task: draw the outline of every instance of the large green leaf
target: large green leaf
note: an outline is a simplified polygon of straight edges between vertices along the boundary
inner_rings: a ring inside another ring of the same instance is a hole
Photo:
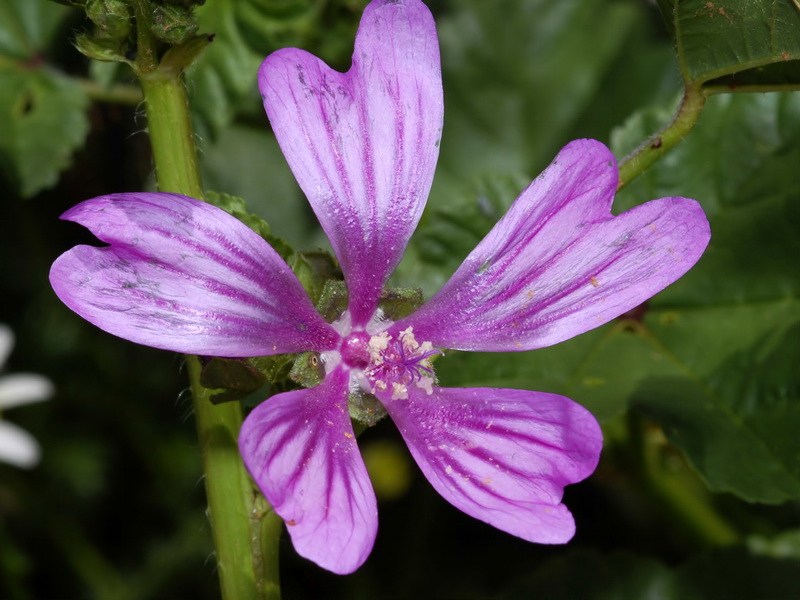
[[[800,440],[795,427],[800,420],[800,383],[797,376],[797,358],[800,354],[800,326],[796,325],[776,340],[777,335],[769,335],[745,351],[737,353],[707,377],[695,379],[688,377],[665,379],[651,378],[633,396],[645,413],[661,423],[671,440],[685,451],[689,459],[713,490],[732,492],[750,501],[772,503],[800,497]]]
[[[200,158],[205,187],[212,190],[224,190],[228,193],[245,199],[249,209],[267,220],[275,233],[298,248],[310,248],[315,245],[310,238],[312,234],[320,234],[319,225],[292,174],[266,122],[261,128],[234,124],[221,131],[215,139],[207,143]]]
[[[79,84],[49,67],[44,61],[44,55],[65,12],[64,7],[46,2],[32,2],[28,0],[0,0],[0,14],[4,15],[0,23],[0,175],[24,197],[29,197],[56,183],[60,172],[69,165],[73,151],[82,145],[88,130],[87,108],[88,98]]]
[[[41,52],[51,40],[56,28],[63,17],[67,9],[50,2],[44,2],[25,0],[0,0],[0,53],[0,64],[4,63],[6,59],[10,58],[22,60],[29,60]]]
[[[713,2],[705,0],[659,0],[662,12],[676,40],[682,71],[687,81],[725,86],[800,84],[800,7],[792,0],[730,0]]]
[[[628,36],[640,22],[637,18],[638,12],[632,4],[589,0],[578,2],[558,2],[507,0],[459,0],[438,23],[442,53],[446,108],[440,165],[436,178],[457,177],[491,171],[528,171],[546,164],[561,144],[566,133],[590,104],[604,76],[618,57]]]
[[[638,405],[663,424],[671,440],[681,447],[712,489],[730,491],[751,501],[774,502],[800,497],[800,447],[794,424],[800,414],[798,392],[797,347],[788,331],[796,331],[800,313],[800,272],[797,267],[800,245],[795,226],[800,220],[800,184],[794,171],[800,162],[800,97],[778,96],[721,98],[709,106],[695,134],[622,194],[630,204],[645,196],[683,193],[699,198],[712,217],[712,242],[701,263],[680,282],[655,299],[643,322],[657,342],[669,351],[670,360],[683,371],[683,377],[653,378],[634,393]]]

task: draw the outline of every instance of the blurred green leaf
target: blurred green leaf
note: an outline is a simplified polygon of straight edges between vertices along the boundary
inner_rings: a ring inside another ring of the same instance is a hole
[[[454,193],[447,203],[430,202],[408,250],[392,279],[399,285],[410,287],[421,287],[429,295],[436,291],[507,210],[513,201],[531,181],[527,176],[514,173],[490,173],[477,176],[453,188]]]
[[[800,179],[794,176],[794,168],[800,161],[800,95],[785,93],[744,95],[716,95],[708,99],[701,118],[689,137],[653,166],[624,188],[615,201],[615,212],[621,211],[654,198],[675,195],[699,199],[707,213],[712,217],[725,208],[757,201],[767,196],[778,194],[789,197],[800,194]],[[639,110],[613,132],[611,145],[616,157],[624,156],[666,122],[673,112],[672,107],[656,107]]]
[[[791,0],[730,0],[714,2],[705,0],[658,0],[666,22],[676,39],[681,69],[687,81],[726,86],[800,84],[800,8]]]
[[[640,406],[663,424],[670,439],[686,451],[690,461],[714,490],[731,491],[750,501],[775,502],[800,497],[800,464],[796,461],[800,448],[795,428],[787,426],[800,415],[798,394],[797,347],[788,333],[800,319],[800,280],[797,267],[800,245],[795,226],[800,220],[800,184],[794,171],[800,162],[800,98],[787,95],[714,98],[694,135],[622,193],[625,205],[637,204],[643,197],[679,194],[698,198],[712,218],[712,242],[703,259],[683,280],[656,297],[644,321],[656,344],[664,348],[682,375],[648,382],[635,395]]]
[[[450,386],[515,388],[564,394],[585,405],[599,420],[604,421],[627,411],[630,396],[645,378],[658,374],[673,374],[678,370],[668,359],[665,350],[650,343],[644,330],[634,322],[621,321],[605,327],[597,329],[552,347],[529,352],[488,354],[482,353],[446,352],[446,358],[437,362],[436,371],[442,385]]]
[[[620,56],[628,38],[641,23],[641,14],[633,3],[588,0],[580,2],[557,2],[510,0],[460,0],[451,4],[451,12],[438,21],[445,94],[445,123],[440,164],[435,185],[450,188],[449,183],[486,172],[527,172],[541,168],[551,159],[583,112],[590,109],[605,75]]]
[[[772,557],[751,552],[745,547],[711,551],[675,568],[670,568],[657,561],[619,552],[603,553],[592,550],[575,550],[546,562],[527,576],[513,584],[500,598],[507,599],[542,597],[551,600],[631,600],[728,600],[732,599],[787,600],[800,595],[800,581],[797,577],[800,562],[796,559]]]
[[[234,124],[221,131],[218,137],[206,144],[200,157],[202,173],[206,189],[223,190],[228,193],[246,199],[248,209],[266,220],[275,234],[298,248],[311,247],[310,236],[319,232],[319,225],[292,174],[279,148],[274,136],[269,130],[267,120],[264,115],[262,127],[256,127]]]
[[[6,57],[21,60],[30,60],[41,54],[43,50],[51,40],[55,31],[68,9],[48,2],[35,2],[28,0],[0,0],[0,14],[2,18],[0,22],[0,64],[4,64]]]
[[[0,0],[0,73],[0,175],[25,198],[56,184],[60,172],[70,164],[72,152],[82,145],[89,128],[86,113],[88,98],[79,84],[46,66],[43,55],[67,9],[50,3],[21,0]]]
[[[797,358],[800,354],[800,325],[796,325],[776,341],[772,335],[746,351],[734,355],[704,380],[652,378],[633,397],[647,415],[661,423],[670,439],[687,454],[688,458],[714,491],[734,493],[751,502],[775,503],[800,497],[800,438],[797,434],[797,424],[800,420],[800,383],[797,376]]]

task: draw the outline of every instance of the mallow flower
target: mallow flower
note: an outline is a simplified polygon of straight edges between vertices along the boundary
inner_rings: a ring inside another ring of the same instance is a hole
[[[21,468],[32,468],[39,462],[41,453],[40,445],[31,434],[16,425],[5,420],[5,411],[20,406],[46,400],[52,396],[54,388],[50,380],[40,374],[26,373],[17,373],[3,376],[0,380],[0,461]],[[0,367],[4,365],[14,345],[14,334],[8,326],[0,324]]]
[[[599,425],[585,408],[557,394],[513,389],[438,387],[432,359],[448,349],[500,352],[530,350],[558,343],[616,318],[673,282],[695,264],[709,241],[708,222],[696,201],[675,197],[658,199],[613,217],[610,208],[619,178],[611,151],[596,140],[570,142],[522,194],[440,290],[418,309],[395,323],[378,309],[379,299],[418,222],[432,182],[444,117],[438,42],[432,15],[420,0],[375,0],[366,7],[356,38],[352,67],[342,75],[301,49],[283,49],[267,57],[259,72],[259,84],[267,114],[284,154],[329,239],[341,267],[348,292],[348,308],[329,323],[321,317],[290,268],[263,238],[220,209],[187,197],[165,193],[131,193],[94,197],[62,215],[89,228],[107,247],[77,246],[58,258],[50,271],[53,289],[70,308],[104,330],[134,342],[183,353],[225,357],[244,357],[314,351],[325,370],[320,385],[273,395],[247,416],[239,438],[241,455],[260,490],[285,522],[297,552],[332,572],[352,573],[370,553],[378,529],[376,501],[351,423],[349,404],[370,400],[394,421],[424,476],[446,500],[473,517],[529,541],[550,544],[568,542],[575,530],[573,517],[561,501],[564,486],[584,479],[596,468],[602,443]]]

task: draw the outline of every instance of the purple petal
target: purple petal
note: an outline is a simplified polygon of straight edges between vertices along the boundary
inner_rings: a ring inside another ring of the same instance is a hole
[[[599,425],[587,410],[567,398],[552,394],[520,390],[479,388],[433,388],[433,396],[416,387],[409,386],[407,400],[382,400],[426,478],[445,499],[467,514],[526,540],[539,543],[564,543],[573,536],[575,527],[571,512],[561,503],[563,486],[582,480],[592,473],[598,461],[603,439]]]
[[[698,261],[710,238],[709,225],[699,204],[686,198],[665,198],[649,202],[613,218],[609,211],[617,183],[617,167],[608,148],[593,140],[580,140],[567,145],[547,169],[520,196],[507,213],[462,264],[450,280],[428,303],[393,328],[399,331],[411,325],[418,340],[432,342],[435,347],[482,351],[509,351],[539,348],[568,339],[605,323],[635,307],[679,278]]]
[[[247,467],[267,500],[286,522],[296,551],[326,569],[339,574],[351,573],[363,563],[371,551],[377,531],[377,515],[376,500],[362,459],[357,446],[347,407],[349,375],[344,369],[335,369],[318,387],[279,394],[260,404],[244,421],[239,440],[240,451]]]
[[[316,57],[298,49],[283,49],[269,56],[260,68],[259,83],[267,114],[285,156],[327,234],[340,261],[348,285],[353,325],[363,325],[373,316],[383,284],[399,261],[420,216],[432,182],[442,125],[443,107],[438,41],[432,17],[427,8],[417,0],[376,0],[366,7],[356,39],[352,67],[345,75],[332,70]]]
[[[297,278],[267,242],[249,228],[220,209],[188,197],[160,192],[102,196],[84,202],[66,212],[61,218],[83,224],[110,247],[77,246],[59,257],[52,266],[49,279],[57,295],[72,310],[107,332],[144,345],[185,353],[224,356],[252,356],[332,348],[339,335],[319,316]]]

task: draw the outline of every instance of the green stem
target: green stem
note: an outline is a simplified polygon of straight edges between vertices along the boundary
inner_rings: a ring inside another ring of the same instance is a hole
[[[663,155],[681,141],[691,130],[695,124],[705,104],[707,94],[700,84],[686,82],[683,99],[672,121],[663,129],[651,137],[623,159],[619,166],[619,175],[618,190],[625,186],[643,172]]]
[[[277,570],[277,552],[254,554],[251,544],[261,536],[263,519],[257,505],[260,495],[253,486],[239,454],[236,441],[242,421],[241,405],[233,401],[216,406],[210,402],[210,391],[199,383],[201,367],[198,357],[188,356],[187,363],[200,445],[202,450],[206,490],[223,598],[227,600],[275,600],[280,597]],[[276,548],[280,529],[274,535]]]
[[[738,532],[715,509],[704,486],[688,468],[667,468],[663,450],[663,435],[660,430],[646,431],[642,419],[631,410],[628,417],[628,430],[633,451],[633,456],[637,456],[638,470],[647,492],[652,499],[683,532],[697,543],[704,546],[726,546],[736,543],[740,537]]]
[[[157,69],[152,71],[138,73],[139,79],[144,93],[149,136],[150,136],[157,181],[160,190],[174,192],[200,199],[205,198],[200,178],[194,137],[190,119],[187,93],[179,74],[168,70]]]
[[[187,356],[187,361],[195,418],[202,455],[209,516],[212,527],[222,594],[224,600],[277,600],[280,596],[277,563],[277,545],[281,530],[280,521],[260,496],[245,468],[238,451],[237,440],[243,418],[241,405],[235,401],[214,406],[210,400],[211,392],[200,384],[201,364],[196,356]],[[134,7],[137,18],[137,55],[135,69],[143,90],[150,138],[159,189],[202,199],[204,195],[198,165],[195,143],[181,66],[172,61],[159,61],[156,52],[159,44],[149,36],[148,3],[142,0],[136,0]],[[260,538],[259,552],[254,552],[254,545]]]

